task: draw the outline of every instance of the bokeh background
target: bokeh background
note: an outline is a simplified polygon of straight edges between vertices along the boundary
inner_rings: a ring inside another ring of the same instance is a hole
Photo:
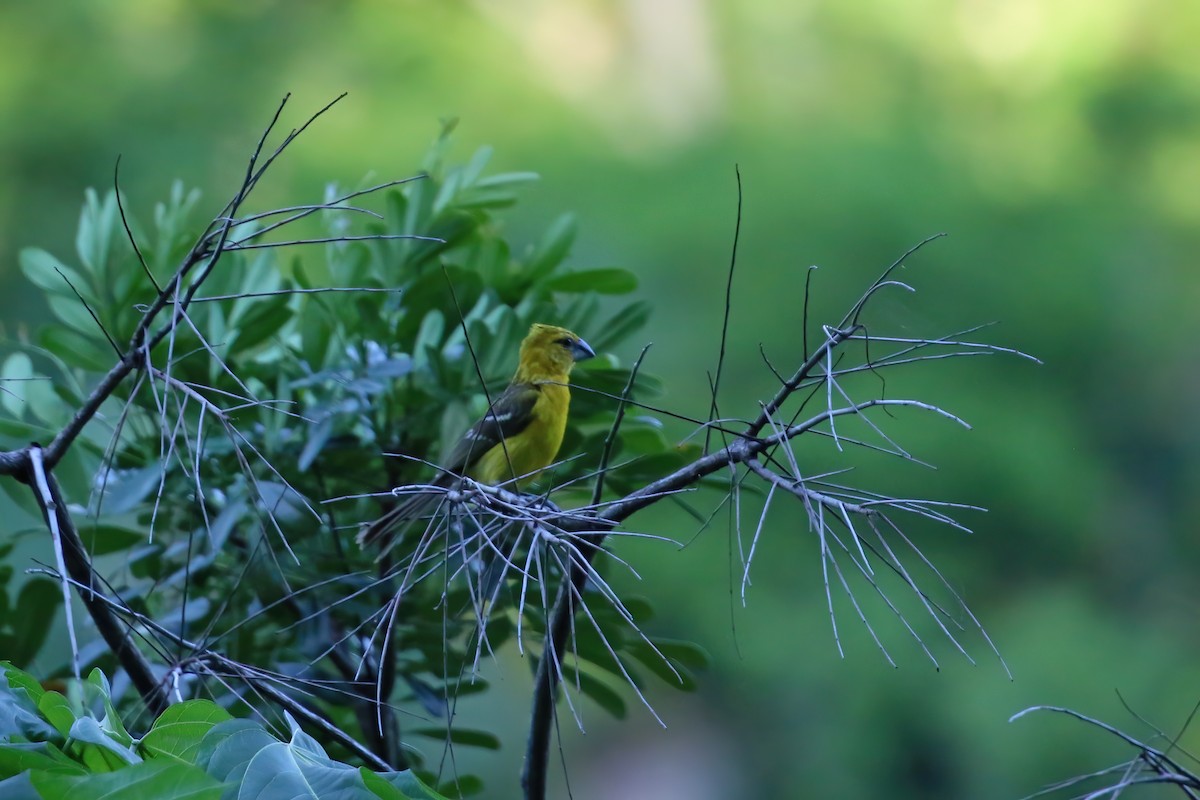
[[[896,416],[889,431],[937,471],[909,467],[870,473],[873,489],[985,505],[990,512],[962,515],[974,535],[916,526],[912,534],[980,617],[1012,670],[1012,681],[978,636],[966,636],[972,666],[925,619],[916,625],[942,665],[937,671],[891,617],[872,619],[899,664],[891,668],[841,601],[842,658],[831,635],[816,544],[793,515],[769,523],[745,609],[737,600],[725,516],[698,536],[691,518],[659,512],[641,523],[690,542],[686,548],[630,547],[644,580],[625,587],[655,604],[654,631],[700,642],[714,659],[697,695],[650,687],[666,731],[637,706],[619,723],[585,706],[586,736],[563,718],[564,759],[575,798],[1014,798],[1128,755],[1100,733],[1058,717],[1007,718],[1032,703],[1070,706],[1150,738],[1155,732],[1121,704],[1175,735],[1200,697],[1196,671],[1200,502],[1200,313],[1200,61],[1194,48],[1200,7],[1148,0],[867,0],[857,3],[751,0],[481,0],[477,2],[86,0],[10,0],[0,5],[0,329],[8,339],[45,318],[43,302],[15,267],[18,248],[38,244],[69,261],[84,187],[109,187],[118,154],[131,206],[144,216],[176,177],[202,188],[214,214],[237,181],[252,143],[285,91],[294,95],[288,126],[344,90],[351,95],[299,142],[263,192],[280,203],[317,199],[324,183],[410,175],[445,117],[458,117],[457,153],[495,145],[494,167],[542,173],[506,222],[516,241],[530,241],[561,209],[578,211],[582,231],[573,262],[634,269],[657,310],[644,337],[655,344],[647,367],[667,380],[666,407],[702,417],[707,411],[707,370],[715,365],[740,166],[746,192],[722,410],[746,413],[773,389],[757,345],[785,361],[797,356],[804,274],[814,264],[813,321],[831,323],[888,262],[930,233],[949,233],[908,262],[902,277],[919,292],[885,299],[869,322],[899,335],[942,335],[979,322],[1000,321],[982,337],[1039,355],[1044,367],[1001,357],[920,368],[903,384],[974,423],[970,432]],[[529,692],[525,667],[513,653],[494,666],[497,692],[469,710],[506,739],[498,754],[460,754],[499,797],[514,794]],[[1200,750],[1200,731],[1187,731],[1181,743]]]

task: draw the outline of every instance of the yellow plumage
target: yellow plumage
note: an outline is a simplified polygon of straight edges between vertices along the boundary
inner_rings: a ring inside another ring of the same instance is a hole
[[[594,356],[594,352],[579,336],[564,328],[537,323],[533,325],[521,345],[517,370],[507,388],[494,402],[487,414],[467,431],[452,450],[435,484],[449,487],[457,477],[465,475],[484,484],[499,485],[514,481],[517,488],[531,481],[556,459],[565,431],[570,405],[569,376],[575,362]],[[418,516],[436,495],[429,493],[413,496],[363,530],[359,537],[360,543],[373,541],[395,526]]]

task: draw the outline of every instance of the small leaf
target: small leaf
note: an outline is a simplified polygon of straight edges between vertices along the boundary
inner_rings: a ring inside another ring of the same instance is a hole
[[[548,281],[546,287],[552,291],[576,293],[590,292],[602,294],[626,294],[636,290],[638,283],[636,276],[630,271],[618,268],[604,268],[565,273]]]
[[[293,312],[288,303],[287,295],[280,295],[254,305],[237,324],[237,331],[229,343],[230,352],[244,353],[259,344],[273,337],[282,336],[293,317]]]
[[[568,690],[576,688],[617,719],[624,719],[627,713],[626,703],[621,695],[605,683],[585,672],[581,673],[571,667],[563,665],[564,680]]]
[[[297,459],[297,467],[302,472],[306,471],[321,452],[333,432],[333,415],[325,415],[313,425],[308,426],[306,442]]]
[[[65,265],[48,252],[37,248],[26,248],[21,251],[18,257],[21,268],[27,279],[37,287],[52,294],[68,296],[75,300],[75,295],[71,288],[72,284],[89,302],[96,299],[91,292],[89,284],[80,273]]]
[[[576,221],[573,214],[568,213],[559,216],[546,232],[527,265],[531,280],[536,281],[548,274],[563,261],[573,244],[576,234]]]
[[[57,692],[47,691],[38,700],[38,710],[63,738],[69,737],[71,729],[77,718],[68,701],[63,695]]]
[[[0,367],[0,404],[14,417],[22,417],[27,409],[26,402],[28,382],[35,379],[32,362],[26,353],[17,352],[10,355]]]
[[[501,743],[498,737],[487,731],[467,729],[452,727],[449,731],[441,728],[427,728],[413,729],[413,733],[444,742],[448,738],[451,743],[458,745],[476,747],[491,750],[500,750]]]
[[[161,466],[156,463],[142,468],[116,471],[108,476],[103,498],[103,509],[107,514],[116,515],[127,513],[139,507],[159,486],[162,479]]]
[[[48,295],[47,302],[52,312],[59,320],[73,329],[89,336],[94,335],[102,335],[99,327],[83,303],[73,294],[68,297],[56,295]]]
[[[11,619],[15,632],[12,652],[4,654],[19,663],[30,663],[37,654],[49,633],[53,619],[61,606],[62,598],[60,585],[48,580],[33,579],[26,583],[18,596],[16,612]]]
[[[49,326],[42,329],[38,336],[39,344],[67,365],[95,372],[106,372],[118,358],[106,344],[102,346],[97,340],[72,328],[57,326]]]
[[[92,273],[102,278],[106,270],[117,209],[115,194],[111,191],[107,192],[102,203],[95,191],[89,188],[86,192],[85,204],[81,214],[76,240],[76,249],[83,265],[89,268]]]
[[[90,524],[86,521],[81,521],[80,536],[90,554],[94,556],[105,555],[126,550],[147,540],[148,532],[113,524]],[[112,510],[106,507],[106,511]]]
[[[639,301],[626,306],[618,312],[604,325],[596,336],[591,338],[590,342],[597,352],[609,351],[636,331],[644,327],[649,318],[651,309],[650,305],[644,301]]]

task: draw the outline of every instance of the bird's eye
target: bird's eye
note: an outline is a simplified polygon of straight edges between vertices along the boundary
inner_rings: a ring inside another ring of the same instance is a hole
[[[557,340],[556,339],[556,343],[562,346],[566,347],[570,347],[573,345],[573,341],[569,337],[564,337]]]

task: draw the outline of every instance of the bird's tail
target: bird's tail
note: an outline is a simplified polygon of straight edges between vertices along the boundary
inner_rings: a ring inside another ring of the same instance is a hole
[[[409,496],[372,523],[361,528],[356,538],[361,549],[377,545],[384,549],[390,547],[394,534],[408,525],[433,511],[436,503],[445,495],[441,492],[431,490],[418,492]],[[450,485],[454,476],[442,475],[433,484],[442,487]]]

